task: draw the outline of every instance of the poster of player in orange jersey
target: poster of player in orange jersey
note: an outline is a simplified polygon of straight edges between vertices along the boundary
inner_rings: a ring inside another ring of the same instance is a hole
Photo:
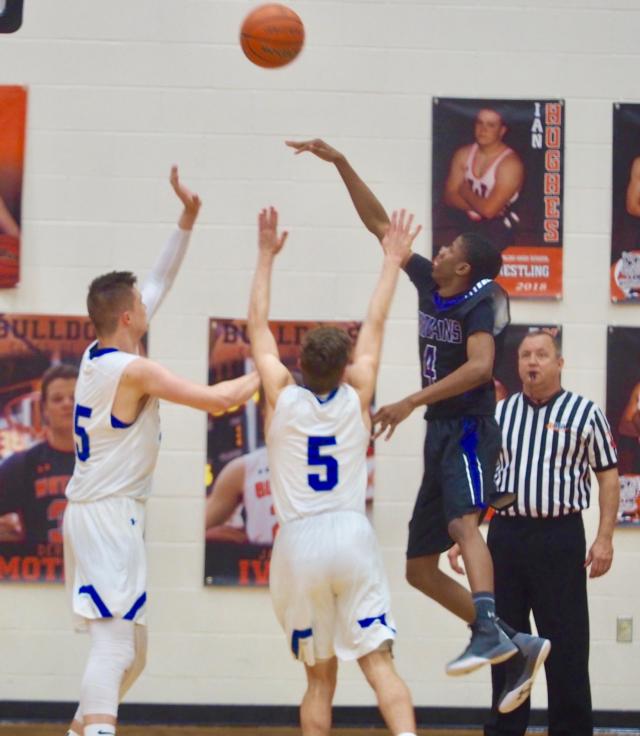
[[[613,147],[612,198],[611,261],[610,283],[612,302],[640,302],[640,104],[624,104],[616,103],[613,107]]]
[[[432,216],[433,254],[464,232],[478,232],[502,251],[503,265],[499,281],[512,297],[535,298],[560,298],[562,293],[563,193],[564,167],[564,105],[562,100],[514,100],[434,98],[432,112]]]
[[[618,466],[620,477],[620,505],[618,513],[618,524],[636,526],[640,528],[640,327],[609,327],[607,346],[607,390],[606,413],[618,451]]]
[[[73,399],[78,367],[83,351],[96,336],[87,317],[20,314],[1,314],[0,319],[0,581],[55,582],[63,580],[62,519],[66,504],[65,489],[74,468]]]
[[[207,435],[206,508],[205,584],[213,585],[264,586],[268,584],[271,549],[278,526],[270,490],[268,461],[264,438],[262,396],[258,394],[245,405],[209,418]],[[252,370],[245,320],[210,319],[209,384],[236,377]],[[321,323],[315,322],[271,322],[282,361],[289,367],[296,380],[302,380],[297,367],[300,346],[305,333]],[[345,330],[355,343],[360,326],[357,322],[324,322]],[[369,452],[369,483],[367,501],[369,508],[373,497],[373,444]]]
[[[0,141],[0,288],[15,287],[19,280],[22,187],[25,140],[27,93],[25,88],[16,86],[0,86],[0,130],[2,134]]]

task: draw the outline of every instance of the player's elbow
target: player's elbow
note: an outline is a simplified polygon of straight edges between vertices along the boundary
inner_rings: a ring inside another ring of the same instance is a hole
[[[478,386],[493,380],[493,361],[479,360],[474,364],[474,377]]]

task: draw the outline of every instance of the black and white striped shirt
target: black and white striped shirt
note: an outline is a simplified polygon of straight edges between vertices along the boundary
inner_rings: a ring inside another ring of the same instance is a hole
[[[617,467],[616,449],[606,417],[592,401],[568,391],[562,390],[543,405],[534,404],[522,393],[517,393],[498,403],[496,410],[496,418],[502,430],[503,445],[496,473],[496,483],[498,491],[517,493],[517,499],[513,506],[499,513],[506,516],[557,517],[589,508],[591,487],[590,468],[597,472]]]

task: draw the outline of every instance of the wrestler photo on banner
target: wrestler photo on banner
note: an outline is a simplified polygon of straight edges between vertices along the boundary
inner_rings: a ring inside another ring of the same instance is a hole
[[[432,176],[433,253],[462,233],[469,231],[480,233],[502,251],[503,265],[499,280],[510,296],[529,298],[561,298],[562,292],[563,197],[564,163],[564,105],[562,100],[510,100],[446,98],[433,99]]]
[[[20,259],[21,216],[22,183],[25,146],[27,92],[25,88],[16,86],[0,86],[0,130],[2,134],[0,141],[0,288],[15,287],[19,281]]]
[[[607,345],[607,389],[606,412],[617,447],[620,479],[620,505],[618,515],[618,523],[622,525],[632,525],[640,527],[640,328],[632,327],[609,327]]]
[[[613,302],[627,302],[640,301],[640,104],[627,104],[615,103],[613,109],[612,216],[611,239],[611,298]]]
[[[74,467],[75,455],[74,424],[74,393],[80,360],[86,347],[96,336],[87,317],[16,314],[2,314],[0,318],[0,581],[54,582],[63,581],[62,520],[66,504],[65,490]]]
[[[271,550],[277,530],[277,522],[270,490],[268,460],[263,427],[263,397],[261,392],[243,406],[232,409],[218,416],[208,416],[207,440],[205,544],[205,584],[212,585],[267,586]],[[253,368],[250,353],[245,320],[210,319],[209,382],[213,383],[240,376]],[[306,332],[321,324],[336,326],[345,330],[355,342],[360,326],[359,322],[331,322],[273,321],[271,325],[282,361],[289,367],[295,379],[301,381],[298,365],[300,345]],[[373,497],[373,443],[368,456],[369,480],[367,494],[367,510],[371,508]]]

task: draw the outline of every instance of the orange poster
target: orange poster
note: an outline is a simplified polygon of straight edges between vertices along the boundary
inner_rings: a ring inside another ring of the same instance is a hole
[[[19,280],[21,223],[21,208],[26,120],[27,92],[25,88],[16,86],[0,86],[0,129],[2,133],[0,141],[0,288],[15,287]]]

